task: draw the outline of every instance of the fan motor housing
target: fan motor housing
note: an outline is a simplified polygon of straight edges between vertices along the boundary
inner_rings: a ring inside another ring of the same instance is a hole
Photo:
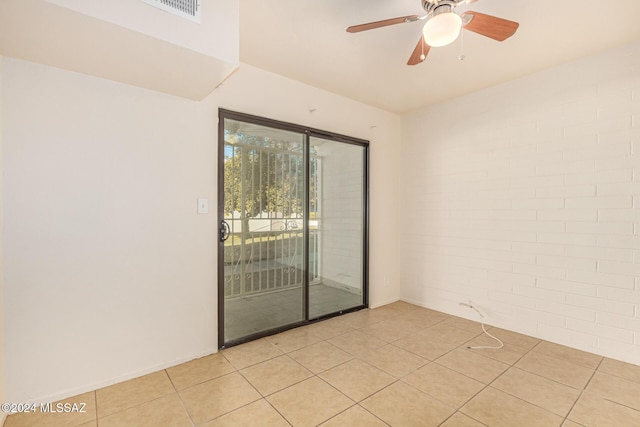
[[[431,0],[421,0],[422,6],[425,11],[429,14],[439,14],[434,12],[441,8],[446,9],[447,12],[451,12],[458,5],[464,2],[466,0],[441,0],[437,1]]]

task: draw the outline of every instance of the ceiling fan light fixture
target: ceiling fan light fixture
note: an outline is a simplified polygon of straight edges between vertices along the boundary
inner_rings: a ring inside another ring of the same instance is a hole
[[[448,45],[457,39],[460,33],[462,26],[462,18],[451,10],[436,14],[427,21],[423,29],[423,33],[425,41],[430,47],[439,47]]]

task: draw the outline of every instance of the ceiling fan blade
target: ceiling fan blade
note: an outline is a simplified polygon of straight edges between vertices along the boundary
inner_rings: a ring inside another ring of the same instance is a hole
[[[470,21],[464,25],[464,29],[471,31],[498,41],[504,41],[515,33],[519,26],[519,23],[501,18],[472,11],[468,11],[463,13],[462,17],[465,21],[470,18]]]
[[[424,41],[424,36],[422,36],[418,42],[407,63],[407,65],[416,65],[424,61],[430,50],[430,46]]]
[[[417,15],[410,15],[401,17],[389,19],[367,23],[348,27],[346,32],[353,33],[369,30],[392,25],[414,22],[421,18]]]

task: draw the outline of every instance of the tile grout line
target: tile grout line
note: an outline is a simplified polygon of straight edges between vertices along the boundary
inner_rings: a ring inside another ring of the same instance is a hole
[[[159,400],[169,396],[172,394],[170,393],[166,393],[166,394],[154,398],[150,400],[145,401],[129,407],[127,407],[119,411],[113,412],[101,417],[96,417],[96,420],[101,419],[107,418],[133,409],[138,408],[142,406]],[[155,372],[159,372],[161,371],[157,371]]]
[[[580,367],[585,369],[596,370],[598,369],[605,358],[605,356],[598,355],[594,353],[590,353],[585,351],[566,346],[542,339],[540,339],[540,342],[533,348],[530,350],[532,351],[540,345],[547,343],[558,346],[565,347],[572,351],[575,351],[597,356],[597,357],[601,358],[600,359],[595,368],[590,366],[588,366],[582,363],[574,363]],[[563,361],[569,361],[563,357],[558,357],[554,355],[538,350],[535,351],[535,352],[547,357],[554,358],[552,359]]]
[[[179,400],[193,427],[198,427],[193,419],[191,414],[186,406],[186,404],[183,399],[170,375],[169,374],[167,369],[164,369],[164,370],[172,385]]]
[[[358,402],[356,402],[351,406],[350,406],[342,411],[332,416],[326,420],[322,421],[319,425],[321,425],[333,419],[346,412],[355,407],[358,407],[362,409],[386,425],[389,426],[389,424],[384,421],[374,414],[369,411],[365,408],[361,406]]]
[[[637,384],[640,384],[640,381],[636,381],[622,376],[611,373],[606,372],[602,371],[598,371],[599,373],[611,376],[616,378],[622,380],[630,382]]]
[[[348,396],[340,390],[320,376],[320,373],[315,374],[316,377],[338,392],[354,402],[354,405],[353,405],[330,418],[323,421],[323,423],[356,406],[358,406],[369,413],[382,422],[387,425],[390,425],[376,415],[372,413],[362,406],[361,403],[372,396],[401,381],[393,375],[379,368],[360,358],[360,356],[346,350],[337,346],[334,346],[346,352],[352,356],[353,358],[337,365],[322,372],[325,372],[348,363],[354,360],[358,360],[376,369],[378,369],[394,378],[394,381],[378,390],[377,390],[365,397],[357,401]],[[357,331],[373,338],[380,339],[380,338],[367,334],[359,330],[380,322],[373,322],[375,323],[365,325],[360,328],[353,328]],[[385,343],[381,348],[393,344],[385,341]],[[403,382],[403,384],[410,385]],[[333,345],[330,341],[329,344]],[[429,359],[423,358],[423,359],[427,360]],[[431,362],[428,361],[427,364]]]
[[[616,405],[624,407],[640,414],[640,409],[637,409],[629,406],[620,402],[614,401],[610,399],[603,397],[605,396],[600,396],[603,400],[607,401]]]
[[[422,392],[445,405],[450,407],[455,408],[454,414],[459,411],[465,405],[471,400],[489,386],[476,379],[467,376],[463,374],[452,369],[434,362],[430,362],[429,364],[434,363],[439,366],[445,369],[451,370],[451,371],[470,379],[480,383],[484,385],[479,391],[475,393],[465,401],[458,407],[452,406],[449,403],[445,402],[440,398],[431,394],[418,389],[414,386],[403,380],[412,373],[408,374],[400,380],[417,390]],[[447,419],[454,415],[452,414]]]
[[[100,427],[100,423],[98,415],[98,403],[97,394],[97,390],[94,390],[93,392],[95,404],[96,412],[96,427]]]
[[[272,408],[276,411],[289,426],[293,427],[293,425],[273,404],[267,399],[263,397],[263,400]]]
[[[563,418],[563,423],[566,418],[554,413],[531,402],[525,400],[508,392],[499,389],[492,386],[493,383],[513,368],[520,369],[514,365],[531,352],[545,340],[540,340],[540,341],[511,364],[506,363],[505,364],[510,366],[502,372],[480,390],[464,402],[455,412],[459,411],[467,404],[485,390],[490,387],[498,391],[505,393],[527,404],[531,405],[556,416]],[[468,376],[453,369],[449,368],[434,361],[437,364],[467,377],[478,381],[477,379],[469,377]],[[547,378],[525,370],[525,372],[547,379]],[[468,343],[468,340],[467,342],[455,348],[458,349]],[[477,336],[469,340],[469,341],[474,340]],[[460,412],[466,416],[470,416],[462,412]],[[496,360],[485,356],[483,356],[489,359]],[[557,383],[560,384],[565,385],[567,384]],[[568,413],[570,413],[571,408]],[[500,361],[498,362],[504,363]]]
[[[163,371],[171,384],[175,391],[176,391],[175,387],[168,374],[165,368],[161,370],[156,371],[137,377],[99,389],[94,390],[96,402],[96,421],[100,418],[106,418],[116,414],[118,414],[134,408],[136,408],[148,403],[153,402],[168,396],[172,393],[167,393],[149,400],[127,407],[126,407],[121,410],[111,413],[101,417],[98,413],[98,406],[97,391],[102,389],[111,387],[131,381],[139,379],[149,375],[157,374]]]
[[[604,358],[602,358],[594,370],[588,381],[585,384],[583,388],[583,390],[587,391],[586,390],[587,388],[591,382],[593,378],[598,371],[599,368],[604,360]]]
[[[578,397],[573,404],[567,413],[563,421],[563,423],[567,421],[567,420],[571,421],[573,420],[569,420],[569,417],[571,413],[584,394],[587,390],[586,390],[591,381],[600,367],[603,361],[604,361],[604,357],[603,357],[598,364],[598,365],[594,370],[588,381],[584,385],[582,390],[580,390],[580,393]]]
[[[345,411],[350,408],[357,404],[354,400],[347,396],[342,392],[334,387],[318,375],[308,369],[292,358],[287,354],[285,355],[296,363],[301,366],[313,375],[302,380],[289,385],[266,396],[262,396],[262,395],[258,390],[258,392],[267,403],[271,406],[284,418],[286,422],[292,425],[290,421],[279,411],[275,408],[267,398],[268,397],[292,387],[310,379],[314,377],[323,382],[353,402],[355,404],[348,407]],[[335,415],[321,422],[323,423],[334,417],[339,414],[335,414]],[[301,348],[302,349],[308,347],[308,346]],[[345,412],[341,411],[340,413]]]
[[[222,413],[215,417],[208,420],[202,421],[207,423],[220,418],[242,408],[246,407],[262,399],[266,400],[264,396],[260,393],[250,381],[245,378],[240,371],[241,370],[236,370],[235,374],[236,373],[240,375],[256,392],[260,397],[260,398],[247,403],[240,406],[229,411]],[[235,372],[231,372],[216,378],[222,378],[222,377],[231,375]],[[193,426],[196,426],[195,422]]]
[[[233,371],[214,377],[202,382],[195,384],[189,386],[183,389],[184,390],[203,384],[207,382],[237,373],[250,384],[261,397],[261,398],[245,404],[238,407],[232,410],[219,415],[209,420],[205,420],[204,422],[207,423],[214,420],[254,403],[262,399],[266,400],[262,395],[242,374],[226,357],[222,352],[219,352],[222,356],[233,369]],[[188,410],[184,401],[179,391],[176,387],[168,372],[166,372],[181,402],[181,403],[194,427],[197,427],[197,425],[193,419],[191,414]],[[272,360],[268,359],[264,361]]]
[[[439,427],[444,425],[444,424],[458,413],[473,420],[479,424],[483,426],[488,427],[487,425],[473,417],[469,415],[462,412],[459,409],[454,411],[451,415],[444,420],[438,425]]]
[[[355,406],[359,406],[358,402],[351,398],[328,382],[321,377],[320,378],[320,374],[326,372],[339,366],[341,366],[353,360],[357,357],[349,352],[329,342],[329,340],[342,335],[353,332],[358,329],[349,327],[353,330],[349,331],[345,331],[345,332],[332,337],[326,338],[321,337],[316,333],[313,334],[321,338],[321,341],[311,344],[302,347],[302,348],[294,350],[290,353],[308,348],[319,343],[326,343],[333,347],[342,351],[350,355],[353,358],[327,369],[326,369],[318,373],[312,371],[306,367],[289,355],[289,353],[286,354],[289,358],[307,370],[312,373],[312,376],[305,379],[295,384],[293,384],[279,391],[285,390],[288,388],[314,377],[321,381],[345,397],[353,402],[354,404],[334,415],[323,421],[319,424],[325,423],[330,420],[352,408]],[[288,424],[292,425],[291,423]]]
[[[567,421],[569,421],[576,422],[570,419],[569,418],[569,417],[577,404],[580,400],[584,394],[586,390],[585,389],[581,390],[577,398],[567,413],[563,420],[563,424]],[[580,423],[575,422],[578,424]]]
[[[323,378],[318,375],[318,378],[328,384],[328,385],[344,395],[358,405],[365,400],[396,382],[400,380],[389,374],[387,372],[380,369],[361,359],[356,356],[353,357],[355,358],[348,361],[336,366],[336,367],[344,365],[354,360],[358,360],[370,366],[383,372],[384,373],[393,377],[394,381],[368,395],[365,397],[357,401],[344,393],[335,386]]]
[[[490,383],[492,384],[499,378],[503,376],[506,372],[512,368],[519,369],[530,374],[553,382],[557,384],[571,388],[580,391],[580,393],[571,406],[567,412],[566,416],[562,416],[554,413],[545,408],[543,408],[536,404],[527,401],[506,391],[500,389],[496,389],[512,396],[532,405],[550,413],[557,415],[562,418],[562,424],[566,421],[568,416],[575,405],[581,396],[582,395],[582,391],[566,384],[560,382],[553,379],[548,378],[537,373],[526,370],[516,366],[515,365],[527,355],[535,351],[534,350],[545,342],[545,340],[541,340],[524,354],[508,369]]]

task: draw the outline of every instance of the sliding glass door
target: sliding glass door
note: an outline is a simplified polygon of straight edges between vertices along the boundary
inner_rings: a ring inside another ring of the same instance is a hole
[[[219,271],[219,346],[227,346],[290,328],[313,320],[366,306],[366,179],[367,142],[333,135],[320,134],[316,131],[293,125],[221,110],[219,136],[219,213],[220,236],[218,261]]]
[[[309,225],[311,237],[309,255],[314,269],[311,270],[309,294],[309,317],[314,318],[348,309],[363,303],[364,290],[365,222],[365,150],[363,146],[350,144],[312,136],[310,140],[311,159],[310,163],[311,195],[310,202]]]

